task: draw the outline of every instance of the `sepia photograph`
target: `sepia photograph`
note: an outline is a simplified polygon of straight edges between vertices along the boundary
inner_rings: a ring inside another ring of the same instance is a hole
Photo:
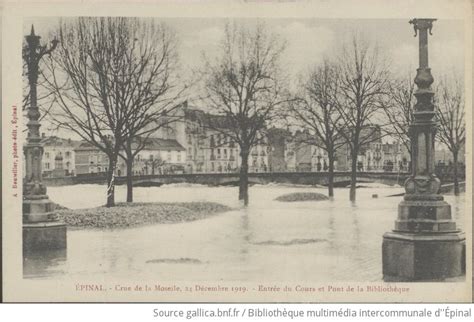
[[[59,285],[68,289],[67,301],[108,299],[191,301],[225,299],[229,301],[324,300],[360,301],[367,296],[378,301],[418,297],[418,285],[464,291],[443,300],[471,301],[471,197],[465,186],[470,184],[470,93],[466,94],[467,53],[465,20],[417,15],[402,18],[262,17],[209,17],[24,15],[16,37],[22,68],[17,69],[21,99],[4,113],[11,128],[13,180],[21,213],[17,215],[21,257],[18,273],[24,285]],[[26,301],[44,299],[30,295]]]

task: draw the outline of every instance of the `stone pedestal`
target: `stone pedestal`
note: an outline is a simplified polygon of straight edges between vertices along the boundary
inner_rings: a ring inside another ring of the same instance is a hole
[[[45,196],[38,196],[42,198],[26,199],[23,203],[23,250],[24,254],[36,251],[66,249],[67,243],[67,229],[65,224],[57,220],[57,216],[54,211],[55,205]]]
[[[66,249],[67,245],[67,229],[65,224],[60,222],[42,222],[38,223],[23,223],[23,251],[24,255],[38,251],[59,250]]]
[[[398,218],[395,223],[395,229],[391,232],[386,233],[383,237],[383,274],[385,280],[440,280],[465,274],[465,235],[456,229],[456,224],[451,217],[451,206],[443,200],[441,195],[423,196],[421,201],[408,194],[399,205]]]
[[[441,234],[419,233],[409,233],[389,232],[384,234],[382,247],[383,251],[383,273],[385,281],[420,281],[424,280],[441,281],[447,278],[460,276],[465,274],[465,237],[463,233],[445,233]]]

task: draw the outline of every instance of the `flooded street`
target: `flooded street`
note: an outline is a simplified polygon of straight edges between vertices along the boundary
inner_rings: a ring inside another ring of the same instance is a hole
[[[29,278],[56,279],[64,277],[85,280],[97,279],[104,275],[117,279],[151,279],[163,281],[206,280],[241,281],[357,281],[364,282],[382,280],[382,235],[393,228],[397,213],[397,207],[402,197],[387,197],[404,191],[401,187],[392,187],[374,184],[357,190],[357,200],[356,204],[350,204],[348,188],[335,189],[335,199],[315,202],[281,202],[273,200],[278,196],[293,192],[318,192],[327,194],[327,189],[304,186],[260,185],[250,187],[250,206],[246,209],[240,207],[237,199],[238,187],[212,187],[182,184],[134,189],[135,202],[212,201],[231,206],[233,210],[203,220],[177,224],[160,224],[137,228],[106,230],[84,229],[68,229],[67,260],[64,254],[47,254],[37,258],[30,258],[25,262],[24,273]],[[105,186],[95,185],[76,185],[64,187],[49,187],[48,193],[52,201],[60,201],[63,206],[76,209],[100,206],[105,202]],[[452,212],[460,228],[463,224],[464,195],[457,197],[449,195],[444,197],[452,206]],[[126,186],[119,186],[116,190],[116,202],[125,201]],[[372,198],[372,194],[378,194],[378,198]]]

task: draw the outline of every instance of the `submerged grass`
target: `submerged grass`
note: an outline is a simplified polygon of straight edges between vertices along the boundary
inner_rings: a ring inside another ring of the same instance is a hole
[[[231,208],[221,204],[212,202],[178,202],[174,203],[117,203],[115,207],[101,207],[82,209],[60,209],[57,211],[58,219],[64,222],[71,227],[96,228],[124,228],[141,226],[151,224],[168,224],[192,221],[203,219],[224,212],[229,211]]]
[[[329,198],[325,195],[320,193],[312,192],[294,192],[296,193],[291,193],[279,196],[275,200],[283,202],[288,202],[307,201],[315,201],[328,200]]]

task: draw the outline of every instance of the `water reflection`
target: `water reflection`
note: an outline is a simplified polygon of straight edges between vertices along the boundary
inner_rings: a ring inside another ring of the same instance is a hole
[[[66,264],[67,256],[67,249],[60,249],[58,250],[41,250],[25,252],[23,254],[23,276],[27,278],[43,278],[45,277],[62,275],[66,273],[66,268],[63,266]]]
[[[135,188],[135,198],[137,202],[163,201],[167,202],[182,201],[198,201],[205,200],[223,203],[235,209],[224,214],[193,222],[112,230],[68,230],[68,258],[50,254],[24,259],[24,277],[47,278],[73,277],[79,280],[96,279],[104,276],[127,279],[131,277],[147,280],[174,281],[186,280],[203,281],[215,280],[272,281],[376,281],[382,279],[381,248],[383,234],[392,229],[400,199],[386,197],[403,191],[403,188],[381,187],[358,189],[356,203],[348,202],[348,189],[336,188],[334,199],[315,202],[295,202],[289,203],[274,201],[279,195],[296,192],[313,192],[328,193],[324,188],[285,186],[254,186],[249,190],[252,197],[249,207],[241,207],[237,199],[238,187],[224,187],[182,186]],[[101,205],[104,186],[92,185],[65,187],[50,187],[49,194],[51,199],[71,208],[90,207]],[[453,215],[460,224],[463,220],[464,197],[445,196],[452,206]],[[121,186],[117,188],[117,202],[125,200],[127,190]],[[76,195],[88,196],[78,202]],[[372,199],[372,193],[377,193],[380,198]],[[88,200],[89,204],[84,206],[84,200]]]

